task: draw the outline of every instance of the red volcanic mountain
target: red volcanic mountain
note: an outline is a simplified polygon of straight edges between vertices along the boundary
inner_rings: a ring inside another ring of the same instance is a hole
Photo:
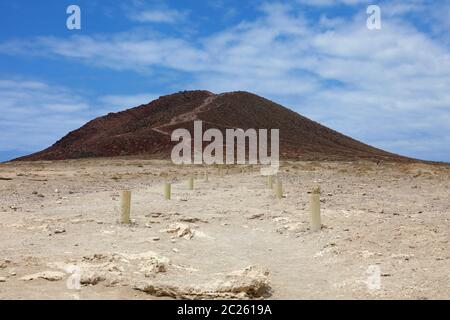
[[[269,100],[247,92],[236,92],[216,94],[206,91],[187,91],[161,97],[155,101],[118,113],[112,113],[95,119],[67,135],[47,149],[16,160],[58,160],[91,157],[106,157],[138,155],[145,157],[169,157],[173,146],[178,142],[171,142],[170,135],[175,128],[185,128],[193,131],[193,120],[203,120],[203,129],[214,128],[224,130],[228,128],[280,129],[280,159],[325,160],[346,160],[367,159],[401,161],[407,161],[408,159],[367,145],[321,125]]]

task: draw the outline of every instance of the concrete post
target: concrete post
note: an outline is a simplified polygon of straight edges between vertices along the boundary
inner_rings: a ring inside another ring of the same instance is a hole
[[[164,195],[166,200],[170,200],[171,198],[171,184],[169,183],[165,183],[164,190]]]
[[[121,215],[121,223],[126,224],[130,224],[130,216],[131,196],[131,191],[123,191],[122,190],[120,199]]]
[[[315,232],[321,230],[322,225],[321,223],[320,202],[320,188],[318,187],[312,191],[310,198],[311,198],[310,208],[311,220],[311,230]]]
[[[272,189],[273,187],[273,177],[274,176],[271,175],[267,176],[267,184],[268,188]]]
[[[283,188],[282,183],[280,179],[277,179],[276,195],[278,199],[282,199],[283,195]]]

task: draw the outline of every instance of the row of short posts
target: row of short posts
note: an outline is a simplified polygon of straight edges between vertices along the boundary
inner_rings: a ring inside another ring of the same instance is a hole
[[[171,200],[171,183],[166,182],[164,185],[164,196],[166,200]],[[189,177],[187,181],[187,188],[190,190],[194,190],[194,179],[193,177]],[[205,173],[205,181],[208,181],[208,175],[209,174]]]
[[[319,231],[322,226],[321,222],[320,197],[321,192],[319,186],[310,193],[310,211],[311,231]],[[121,192],[120,197],[121,223],[126,224],[130,224],[131,198],[131,191],[126,190]],[[276,181],[276,186],[275,193],[277,199],[283,199],[283,187],[281,179],[277,178]],[[164,196],[166,200],[171,200],[171,183],[165,183],[164,188]],[[273,189],[274,181],[274,175],[267,175],[267,184],[268,188]],[[194,190],[194,179],[192,176],[188,178],[187,184],[188,190]],[[203,181],[208,182],[208,173],[205,172]],[[223,176],[222,168],[219,168],[219,176]]]
[[[125,190],[120,192],[120,208],[121,218],[120,220],[122,224],[130,224],[131,222],[130,218],[131,206],[131,191]],[[171,183],[166,182],[164,185],[164,198],[167,200],[171,200]],[[187,183],[189,191],[194,189],[194,177],[189,177]],[[205,181],[208,181],[207,173],[205,173]]]
[[[320,187],[315,187],[310,194],[310,208],[309,206],[310,217],[311,231],[320,231],[322,227],[321,219],[320,196],[321,192]],[[276,180],[275,190],[275,194],[277,199],[283,199],[283,185],[281,179],[277,177]],[[273,189],[274,187],[274,175],[267,175],[267,184],[268,188]]]

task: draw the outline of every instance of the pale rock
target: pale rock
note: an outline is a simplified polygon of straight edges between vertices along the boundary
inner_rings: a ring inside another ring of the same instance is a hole
[[[170,233],[172,234],[176,234],[177,237],[187,239],[192,239],[194,235],[194,233],[192,229],[191,229],[189,225],[181,223],[175,223],[170,225],[167,229],[161,231],[164,232]]]
[[[269,274],[267,270],[262,270],[256,266],[251,266],[244,269],[230,273],[219,280],[201,285],[194,285],[190,284],[185,286],[167,282],[158,281],[153,279],[149,281],[137,283],[133,288],[155,296],[165,296],[175,298],[185,299],[206,298],[206,299],[213,298],[242,299],[258,298],[270,296],[271,287],[268,278]]]
[[[106,278],[104,274],[100,272],[92,271],[85,271],[81,273],[81,277],[80,282],[82,285],[94,285],[98,284],[98,283],[106,280]]]
[[[30,281],[38,279],[42,279],[50,281],[58,281],[63,279],[66,275],[65,273],[56,271],[45,271],[25,276],[19,279],[25,281]]]
[[[257,213],[259,214],[254,214],[247,219],[258,219],[263,217],[265,215],[262,213]]]
[[[61,234],[66,232],[66,230],[61,228],[57,229],[56,229],[52,232],[55,234]]]
[[[7,266],[12,262],[10,260],[4,259],[0,259],[0,269],[4,269],[8,267]]]

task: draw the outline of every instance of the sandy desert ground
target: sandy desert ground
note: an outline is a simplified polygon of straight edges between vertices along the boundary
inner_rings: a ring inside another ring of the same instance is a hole
[[[240,167],[230,167],[228,174],[220,177],[216,167],[177,167],[161,160],[115,159],[99,159],[53,162],[0,164],[0,299],[159,299],[182,298],[361,299],[450,299],[450,166],[440,165],[413,164],[320,162],[284,162],[279,175],[284,185],[284,199],[277,199],[256,167],[247,167],[243,174]],[[320,232],[309,231],[309,190],[320,184],[323,228]],[[119,224],[119,192],[125,189],[132,190],[132,225]],[[173,181],[171,201],[163,198],[163,183]],[[374,270],[380,272],[380,288],[369,287]],[[186,181],[190,174],[196,174],[195,191],[188,190]],[[209,181],[204,181],[204,171],[209,171]],[[82,285],[77,289],[78,279]]]

